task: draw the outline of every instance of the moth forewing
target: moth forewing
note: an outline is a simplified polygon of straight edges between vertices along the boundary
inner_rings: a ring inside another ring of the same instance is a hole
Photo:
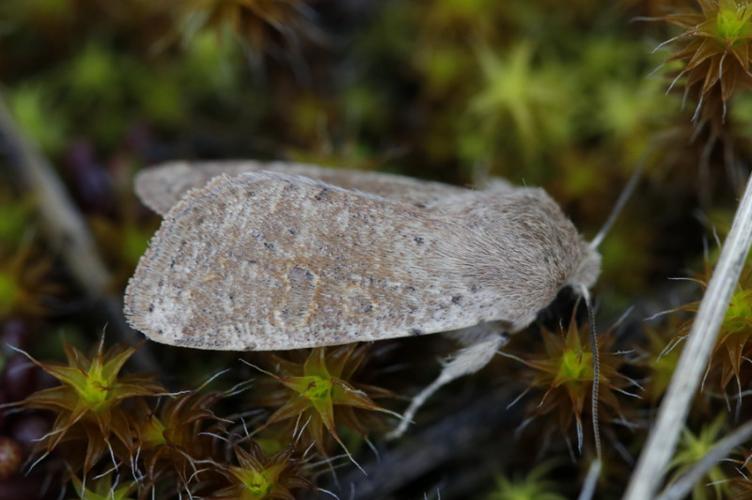
[[[465,195],[472,190],[437,182],[426,181],[388,173],[329,168],[313,165],[277,161],[265,162],[246,160],[225,160],[212,162],[170,162],[143,170],[136,175],[135,188],[137,194],[144,204],[159,214],[164,215],[191,189],[204,186],[213,178],[222,174],[233,176],[249,172],[267,171],[293,175],[299,175],[318,180],[347,189],[362,191],[420,206],[427,206],[446,201],[450,198]],[[497,178],[488,184],[488,188],[498,191],[510,188],[507,183]]]
[[[269,172],[252,172],[234,176],[222,175],[187,193],[169,212],[138,267],[126,290],[125,313],[132,325],[154,340],[170,344],[220,350],[270,350],[302,348],[390,338],[452,330],[488,321],[501,321],[513,331],[527,326],[576,272],[589,250],[571,223],[543,190],[520,188],[461,196],[461,203],[429,209],[339,187],[305,177]]]

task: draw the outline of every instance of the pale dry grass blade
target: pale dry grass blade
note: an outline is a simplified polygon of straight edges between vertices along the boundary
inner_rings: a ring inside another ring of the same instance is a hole
[[[736,213],[731,230],[723,247],[719,260],[702,301],[679,361],[651,432],[625,495],[624,500],[642,500],[654,497],[663,477],[668,463],[672,456],[689,410],[690,403],[700,383],[731,298],[736,286],[752,242],[752,181],[751,177]]]
[[[691,492],[695,484],[714,466],[729,455],[734,449],[748,440],[752,437],[752,420],[739,427],[732,433],[718,442],[710,451],[685,474],[678,479],[675,483],[669,486],[658,496],[656,500],[680,500],[688,496]]]
[[[66,188],[51,166],[36,147],[17,128],[8,109],[0,97],[0,134],[10,154],[19,165],[18,171],[24,183],[35,197],[42,220],[53,243],[62,250],[67,266],[79,279],[86,290],[98,295],[107,290],[111,280],[110,275],[98,253],[88,228],[69,197]]]
[[[120,301],[111,294],[112,276],[107,268],[82,215],[69,195],[66,188],[49,161],[32,141],[24,135],[15,122],[0,92],[0,153],[6,156],[17,177],[34,198],[48,240],[60,253],[67,267],[90,297],[102,300],[102,305],[109,320],[109,324],[120,341],[131,344],[140,340],[139,336],[126,325],[122,316]],[[133,357],[133,363],[143,370],[157,372],[159,366],[147,350],[142,348]]]

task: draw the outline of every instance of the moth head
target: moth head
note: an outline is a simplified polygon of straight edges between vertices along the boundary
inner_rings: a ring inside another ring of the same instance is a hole
[[[584,244],[582,256],[580,261],[577,267],[568,280],[567,284],[577,291],[583,288],[590,289],[596,282],[599,276],[601,269],[601,256],[597,249],[589,244]]]

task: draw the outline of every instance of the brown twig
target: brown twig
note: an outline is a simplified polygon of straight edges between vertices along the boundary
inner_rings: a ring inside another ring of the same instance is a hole
[[[100,255],[85,222],[51,164],[31,141],[21,133],[13,119],[0,92],[0,135],[9,164],[16,172],[19,180],[34,196],[44,230],[52,246],[60,252],[69,270],[90,297],[103,303],[105,315],[109,318],[108,325],[120,342],[131,344],[140,341],[140,336],[127,326],[122,316],[120,300],[111,294],[108,288],[111,282],[111,276]],[[146,371],[158,371],[156,361],[148,350],[142,348],[132,359],[137,368]]]
[[[400,441],[400,446],[386,451],[382,451],[379,459],[364,465],[367,476],[358,470],[353,470],[339,481],[341,486],[340,497],[363,500],[388,498],[391,494],[413,483],[421,477],[451,461],[472,457],[478,458],[478,450],[492,438],[498,439],[501,428],[511,429],[518,416],[516,411],[508,410],[507,405],[510,399],[510,391],[502,390],[484,396],[465,406],[456,413],[450,414],[414,436]],[[512,451],[512,447],[494,447],[500,460],[505,450]]]

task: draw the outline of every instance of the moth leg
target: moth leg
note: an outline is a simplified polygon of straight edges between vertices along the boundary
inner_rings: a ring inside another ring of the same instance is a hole
[[[463,376],[477,372],[488,364],[499,349],[508,343],[508,337],[492,325],[483,324],[449,333],[452,337],[456,338],[464,347],[459,350],[449,359],[443,363],[442,370],[439,376],[413,398],[409,406],[403,415],[398,427],[387,435],[387,439],[394,439],[403,435],[412,421],[416,413],[428,399],[443,386]]]

